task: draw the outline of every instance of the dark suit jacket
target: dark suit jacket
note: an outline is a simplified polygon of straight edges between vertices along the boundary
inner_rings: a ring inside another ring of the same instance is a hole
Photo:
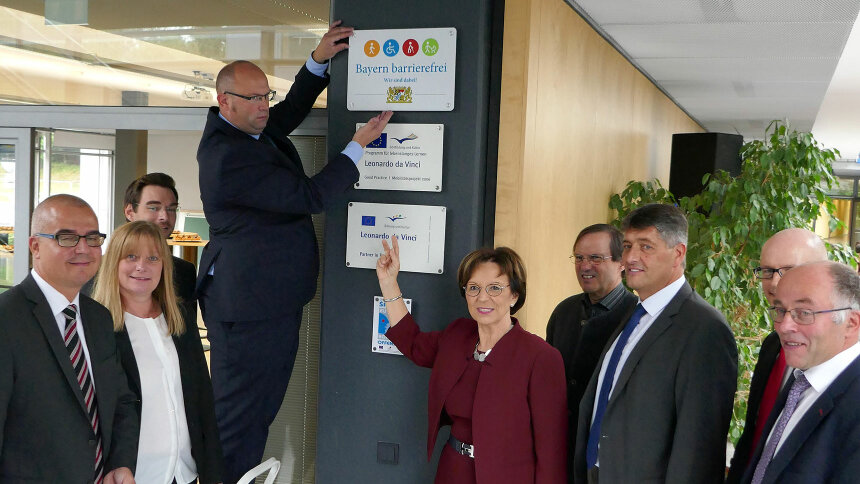
[[[180,299],[180,305],[184,307],[183,309],[189,313],[194,315],[194,324],[196,327],[196,307],[195,290],[197,275],[196,268],[194,264],[178,257],[172,256],[174,271],[173,269],[174,285],[176,294]]]
[[[0,483],[92,483],[95,458],[95,436],[91,428],[85,405],[55,318],[46,299],[32,276],[28,276],[23,282],[0,295]],[[139,427],[136,399],[129,389],[117,353],[111,317],[106,309],[85,295],[80,295],[80,313],[90,359],[99,413],[106,473],[119,467],[135,468]]]
[[[319,267],[318,249],[310,214],[319,213],[358,180],[359,171],[346,155],[338,154],[315,176],[307,177],[296,149],[286,137],[302,122],[328,81],[311,73],[303,66],[285,100],[271,108],[268,124],[264,132],[277,146],[255,139],[221,119],[217,107],[210,108],[205,129],[197,153],[201,197],[207,221],[210,226],[210,240],[202,255],[198,277],[198,290],[208,296],[205,310],[206,323],[220,321],[248,321],[272,318],[299,309],[314,296]],[[215,276],[208,279],[207,274],[214,262]]]
[[[722,483],[725,475],[725,449],[737,378],[737,350],[735,340],[722,314],[707,303],[685,283],[636,345],[622,368],[609,400],[602,423],[599,456],[601,484],[626,483]],[[581,403],[574,465],[576,482],[586,482],[586,447],[596,395],[599,370],[592,377]],[[620,326],[611,340],[615,340],[624,326]]]
[[[860,356],[847,367],[819,397],[788,436],[771,461],[765,473],[762,484],[853,484],[860,481],[860,396]],[[765,437],[770,433],[785,403],[793,376],[780,395],[763,432]],[[750,483],[766,441],[763,436],[741,482]]]
[[[770,375],[781,349],[781,345],[777,332],[771,332],[763,341],[753,373],[749,392],[744,430],[735,447],[735,452],[731,462],[731,466],[726,480],[726,484],[738,484],[748,464],[753,450],[752,445],[757,419],[767,419],[769,415],[759,415],[759,409]]]
[[[498,341],[486,359],[475,395],[472,429],[476,452],[475,470],[478,483],[510,483],[514,484],[567,482],[567,414],[563,362],[558,351],[536,336],[522,329],[515,321],[514,328]],[[445,400],[472,358],[478,338],[477,323],[471,319],[461,318],[452,323],[443,331],[422,333],[409,314],[385,334],[408,359],[421,366],[432,368],[428,398],[428,460],[432,454],[442,419]]]
[[[209,484],[221,482],[223,459],[215,416],[211,382],[196,322],[196,313],[192,316],[183,309],[186,331],[181,336],[173,338],[178,357],[186,417],[191,443],[191,453],[196,464],[201,484]],[[116,334],[117,345],[120,351],[122,365],[128,377],[129,386],[141,403],[146,404],[141,392],[140,376],[133,348],[127,331],[124,329]]]
[[[568,387],[568,406],[570,410],[571,428],[574,433],[570,436],[575,442],[579,404],[602,353],[605,346],[620,324],[628,319],[638,300],[634,294],[626,292],[623,298],[609,312],[590,318],[585,314],[584,300],[589,296],[584,292],[570,297],[560,302],[551,315],[547,327],[547,342],[559,350],[564,361]]]
[[[173,274],[174,278],[174,286],[177,294],[183,302],[194,301],[194,293],[197,275],[197,272],[194,264],[178,257],[172,256],[174,270]]]

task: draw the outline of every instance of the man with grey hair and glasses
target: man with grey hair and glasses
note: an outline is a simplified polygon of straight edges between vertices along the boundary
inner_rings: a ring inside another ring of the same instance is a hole
[[[793,268],[784,275],[776,291],[776,296],[770,312],[785,355],[787,365],[794,369],[765,425],[764,432],[741,482],[757,484],[844,483],[857,482],[860,471],[860,347],[860,278],[852,268],[836,262],[824,261],[801,265]]]
[[[726,438],[732,411],[737,375],[737,350],[734,338],[723,316],[694,292],[684,277],[687,236],[687,218],[676,206],[649,204],[634,210],[623,221],[622,230],[624,234],[622,259],[629,287],[636,291],[640,301],[612,337],[593,375],[580,405],[577,442],[574,460],[575,483],[608,483],[655,482],[684,484],[699,483],[722,483],[724,478]]]
[[[767,418],[775,404],[778,396],[790,376],[791,368],[786,365],[785,357],[777,334],[774,330],[763,340],[752,376],[747,402],[745,425],[736,445],[725,484],[738,484],[761,437]],[[799,228],[789,228],[778,232],[768,239],[762,247],[759,266],[753,269],[754,277],[761,282],[762,293],[769,307],[774,303],[777,288],[786,272],[796,266],[806,263],[827,260],[827,250],[821,238],[810,230]]]
[[[573,244],[573,254],[569,257],[573,263],[578,282],[583,292],[569,297],[560,302],[551,315],[546,328],[546,341],[560,351],[564,362],[568,393],[569,423],[569,443],[571,450],[575,447],[579,404],[604,348],[611,336],[637,303],[638,298],[625,288],[622,282],[623,267],[621,263],[623,234],[616,228],[607,224],[593,224],[580,231]],[[569,471],[569,480],[573,482],[572,466]],[[572,450],[569,454],[571,465],[574,459]]]

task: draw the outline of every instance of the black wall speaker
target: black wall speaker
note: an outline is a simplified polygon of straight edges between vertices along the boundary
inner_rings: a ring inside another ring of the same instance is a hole
[[[692,196],[701,192],[703,187],[701,181],[704,175],[722,169],[735,176],[739,175],[741,168],[740,150],[743,143],[743,137],[737,134],[715,133],[683,133],[672,135],[672,145],[669,190],[679,199],[685,196]]]

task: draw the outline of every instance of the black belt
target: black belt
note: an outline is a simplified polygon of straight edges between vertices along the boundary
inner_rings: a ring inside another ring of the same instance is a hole
[[[475,450],[474,445],[461,442],[452,435],[451,434],[448,440],[448,444],[452,447],[454,451],[462,455],[467,456],[474,459],[475,455]]]

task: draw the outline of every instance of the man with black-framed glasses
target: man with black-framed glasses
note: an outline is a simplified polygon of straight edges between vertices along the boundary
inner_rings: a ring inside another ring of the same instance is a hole
[[[174,230],[179,209],[178,195],[174,179],[167,174],[155,172],[141,176],[130,183],[126,190],[124,198],[124,215],[129,222],[138,221],[148,221],[158,225],[165,239],[169,238]],[[194,315],[197,311],[196,300],[194,294],[197,272],[195,264],[172,255],[174,288],[181,303]]]
[[[823,261],[799,265],[788,271],[779,284],[770,310],[774,327],[783,348],[787,365],[792,368],[791,375],[767,420],[762,437],[741,479],[741,483],[764,484],[839,483],[856,482],[860,472],[860,411],[857,404],[860,398],[860,279],[854,269],[838,262]]]
[[[750,385],[744,429],[736,444],[726,482],[730,484],[735,484],[739,482],[760,439],[768,416],[776,401],[780,391],[790,377],[791,368],[787,366],[777,333],[773,331],[763,340]],[[759,266],[753,269],[753,276],[761,282],[762,293],[769,307],[774,303],[777,289],[786,273],[795,266],[810,262],[827,260],[827,252],[824,243],[814,232],[799,228],[789,228],[776,233],[762,246]]]
[[[269,108],[274,96],[265,73],[250,61],[234,61],[223,68],[216,77],[217,107],[211,107],[197,154],[201,197],[210,232],[210,241],[202,254],[197,283],[199,299],[211,346],[211,369],[216,411],[225,461],[224,483],[235,482],[242,474],[261,462],[269,427],[279,411],[295,360],[303,306],[314,297],[319,269],[319,257],[311,214],[319,213],[337,201],[359,179],[357,165],[367,144],[379,137],[391,116],[390,110],[370,119],[366,125],[355,132],[351,142],[316,175],[306,175],[298,152],[287,136],[302,122],[329,81],[326,69],[331,58],[348,47],[344,42],[354,30],[335,21],[299,72],[284,100]]]
[[[85,201],[75,196],[62,194],[50,197],[39,204],[33,211],[29,247],[33,260],[33,269],[25,280],[0,296],[0,482],[81,482],[134,484],[133,473],[136,465],[139,424],[138,401],[129,389],[118,355],[110,313],[102,306],[80,292],[82,285],[93,277],[99,267],[105,234],[99,232],[96,215]]]
[[[577,236],[573,245],[573,252],[569,259],[573,263],[577,279],[583,292],[569,297],[559,303],[550,316],[546,331],[546,341],[559,350],[563,358],[567,380],[569,416],[569,460],[572,465],[577,428],[580,401],[599,360],[604,347],[627,313],[631,312],[637,301],[636,296],[626,289],[622,282],[623,267],[621,261],[623,236],[619,230],[609,224],[594,224],[583,229]],[[571,466],[569,480],[574,480]]]
[[[165,239],[170,237],[174,229],[179,208],[178,197],[174,179],[165,173],[152,172],[144,175],[132,181],[125,190],[123,205],[123,212],[127,221],[131,222],[140,220],[152,222],[159,227]],[[180,302],[191,314],[196,314],[196,300],[194,294],[197,272],[195,264],[172,255],[174,288]],[[85,294],[90,296],[95,281],[91,279],[80,291]]]

